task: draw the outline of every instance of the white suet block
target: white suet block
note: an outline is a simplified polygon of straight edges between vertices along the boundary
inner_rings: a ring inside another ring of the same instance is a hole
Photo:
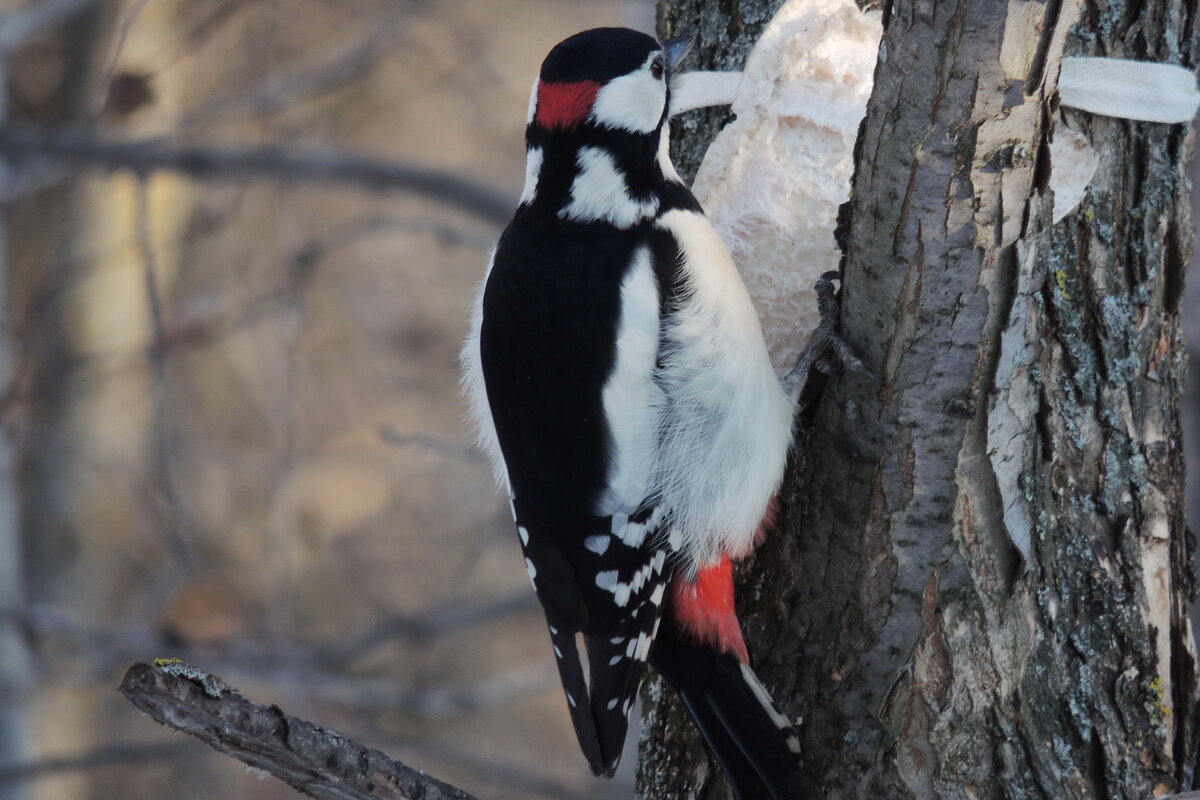
[[[781,373],[789,370],[819,319],[813,285],[823,272],[837,268],[839,256],[833,237],[838,206],[848,198],[854,142],[869,97],[881,30],[879,13],[861,13],[853,0],[789,0],[776,15],[749,56],[732,108],[738,118],[724,128],[709,148],[692,189],[730,250],[758,310],[774,367]]]

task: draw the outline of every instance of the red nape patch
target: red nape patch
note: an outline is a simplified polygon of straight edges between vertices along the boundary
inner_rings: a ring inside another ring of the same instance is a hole
[[[601,84],[595,81],[579,81],[566,83],[553,83],[539,82],[535,118],[536,124],[547,129],[569,129],[575,127],[590,110]]]
[[[726,557],[716,564],[700,570],[693,582],[678,574],[671,582],[667,609],[683,630],[701,642],[711,645],[744,663],[749,663],[748,655],[734,605],[731,562]]]

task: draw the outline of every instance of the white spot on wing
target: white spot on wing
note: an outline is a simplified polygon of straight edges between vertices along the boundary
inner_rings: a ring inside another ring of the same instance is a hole
[[[638,660],[642,661],[646,660],[652,639],[644,633],[639,635],[635,656]]]
[[[622,660],[622,655],[618,654],[610,658],[609,665],[614,666]]]
[[[518,534],[523,545],[528,545],[529,539],[529,534],[527,529],[523,526],[518,526]]]
[[[635,574],[631,582],[631,591],[636,594],[640,591],[649,575],[651,564],[647,563],[644,567],[639,569]]]
[[[553,645],[553,650],[557,658],[562,659],[563,655],[561,651],[557,645]]]
[[[536,578],[537,572],[536,568],[532,561],[528,558],[526,558],[525,561],[529,578],[532,582]]]
[[[618,698],[612,698],[606,705],[607,709],[611,710],[615,708],[618,702]]]
[[[634,200],[630,195],[625,176],[618,168],[612,156],[605,150],[594,147],[580,147],[577,156],[578,173],[572,184],[570,202],[558,212],[558,216],[584,222],[605,220],[617,227],[628,228],[640,221],[654,216],[658,209],[658,200],[654,198],[644,201]]]
[[[622,540],[627,546],[635,548],[640,547],[644,541],[648,526],[644,523],[630,522],[626,524],[621,536]]]
[[[601,572],[596,575],[595,582],[598,588],[609,591],[615,591],[615,587],[617,586],[618,572],[614,570]]]
[[[586,549],[598,555],[603,555],[609,547],[611,537],[604,535],[589,536],[584,540],[584,545]]]
[[[666,584],[664,583],[659,583],[655,588],[650,598],[651,602],[655,605],[661,604]]]
[[[617,606],[622,608],[626,606],[630,598],[631,588],[630,584],[624,583],[619,583],[615,585],[614,594],[614,601]]]

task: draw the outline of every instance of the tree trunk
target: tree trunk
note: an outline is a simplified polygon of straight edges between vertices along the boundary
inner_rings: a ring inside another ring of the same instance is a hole
[[[1061,52],[1194,64],[1195,14],[1185,0],[1149,4],[1088,1],[1076,26],[1074,2],[897,2],[888,16],[872,96],[858,144],[844,268],[843,332],[883,380],[877,385],[853,374],[832,379],[806,409],[781,522],[747,571],[739,597],[755,666],[788,716],[801,717],[805,764],[813,797],[1152,797],[1192,786],[1197,692],[1187,613],[1193,590],[1184,514],[1178,405],[1186,361],[1178,314],[1191,237],[1185,178],[1192,145],[1188,128],[1065,112],[1065,120],[1091,138],[1101,164],[1082,206],[1056,226],[1050,223],[1048,136],[1057,112],[1055,90]],[[640,791],[647,798],[720,797],[721,785],[676,709],[656,687],[648,696]],[[708,14],[725,14],[731,3],[710,2]]]

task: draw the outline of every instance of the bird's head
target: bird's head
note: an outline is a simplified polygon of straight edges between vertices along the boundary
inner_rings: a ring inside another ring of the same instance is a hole
[[[527,160],[526,181],[518,213],[545,214],[576,222],[605,221],[619,227],[628,227],[655,216],[667,185],[683,187],[669,157],[665,122],[668,118],[670,80],[690,46],[690,39],[675,39],[660,43],[646,34],[623,28],[601,28],[581,32],[556,45],[545,59],[531,93],[526,130]]]
[[[625,28],[598,28],[576,34],[555,46],[544,60],[531,97],[528,124],[539,132],[550,134],[567,133],[587,126],[633,134],[649,135],[657,131],[665,120],[670,78],[690,48],[691,40],[685,38],[671,39],[661,44],[651,36]]]

